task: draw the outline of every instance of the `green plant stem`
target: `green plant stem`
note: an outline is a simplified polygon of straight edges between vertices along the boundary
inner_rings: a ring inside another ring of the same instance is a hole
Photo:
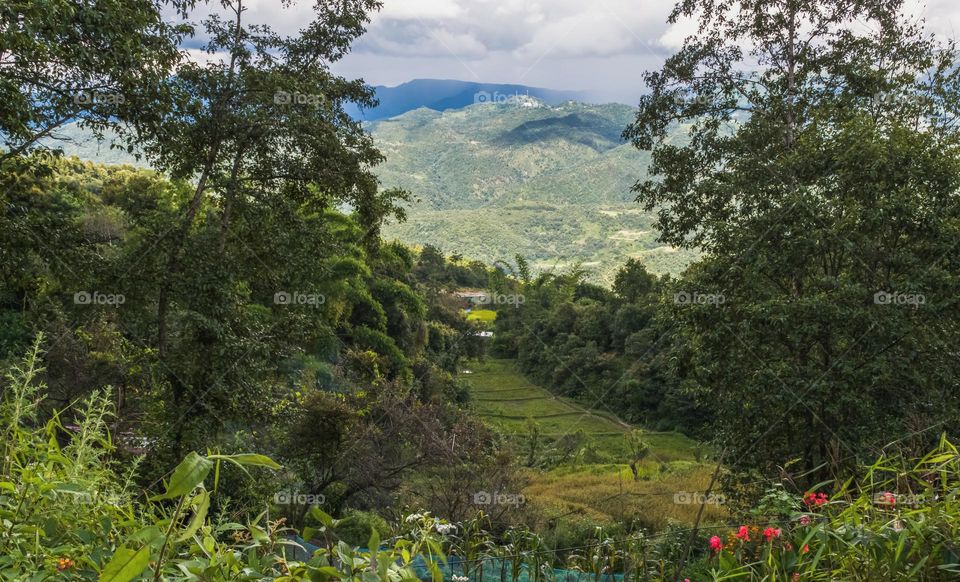
[[[165,553],[185,500],[186,496],[184,495],[179,500],[175,511],[172,517],[162,546],[159,553],[155,570],[154,582],[159,582]]]

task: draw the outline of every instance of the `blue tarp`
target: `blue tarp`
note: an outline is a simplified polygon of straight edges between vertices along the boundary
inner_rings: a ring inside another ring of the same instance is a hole
[[[513,580],[512,562],[508,560],[488,559],[483,560],[482,575],[477,563],[468,564],[470,582],[533,582],[535,578],[531,576],[527,564],[521,564],[517,579]],[[537,578],[541,581],[568,582],[623,582],[624,574],[605,574],[599,577],[593,574],[578,571],[553,568],[548,568]],[[447,557],[447,564],[439,564],[445,580],[450,581],[455,576],[465,576],[464,561],[458,556]],[[301,561],[307,561],[319,547],[309,543],[298,536],[290,538],[305,549],[288,548],[288,557]],[[422,580],[430,580],[431,576],[425,559],[418,555],[414,561],[413,569]],[[358,548],[362,553],[367,548]]]

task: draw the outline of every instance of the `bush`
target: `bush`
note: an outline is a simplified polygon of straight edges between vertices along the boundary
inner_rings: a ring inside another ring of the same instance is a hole
[[[387,521],[376,513],[357,510],[347,510],[337,530],[337,534],[341,540],[353,547],[365,546],[368,542],[372,531],[376,531],[383,540],[391,535],[391,528]]]

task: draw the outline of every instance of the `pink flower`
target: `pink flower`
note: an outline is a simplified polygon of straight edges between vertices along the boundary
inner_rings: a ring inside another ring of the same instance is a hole
[[[739,529],[735,536],[737,538],[743,541],[749,541],[749,533],[747,525],[742,525]]]
[[[896,497],[894,493],[887,491],[876,495],[875,500],[877,504],[892,506],[896,506]]]
[[[766,541],[769,542],[773,539],[779,537],[782,531],[778,528],[769,527],[764,530],[763,535]]]
[[[723,549],[723,544],[721,538],[718,536],[712,536],[709,541],[709,544],[713,553],[717,553]]]
[[[806,526],[810,525],[811,521],[810,517],[807,515],[802,515],[799,521],[802,526]]]

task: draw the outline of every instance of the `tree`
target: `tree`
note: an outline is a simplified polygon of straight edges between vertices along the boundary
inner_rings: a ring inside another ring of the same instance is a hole
[[[642,262],[636,259],[629,259],[625,265],[616,273],[613,286],[613,290],[622,300],[632,303],[638,302],[641,298],[654,292],[657,288],[657,278],[648,272]]]
[[[158,96],[156,92],[181,60],[180,40],[192,30],[188,26],[170,24],[163,19],[162,10],[168,7],[184,16],[195,0],[133,0],[122,2],[90,2],[82,0],[58,0],[40,3],[29,0],[9,0],[0,5],[0,131],[6,151],[0,154],[1,163],[34,149],[42,139],[52,137],[63,124],[76,121],[96,132],[123,123],[154,116]]]
[[[624,435],[628,445],[629,455],[629,464],[635,481],[639,480],[639,463],[649,455],[650,446],[648,442],[643,439],[643,431],[636,429],[632,429],[629,433]]]
[[[795,469],[812,481],[837,474],[899,435],[917,431],[930,437],[958,419],[958,362],[946,354],[958,338],[958,261],[950,249],[958,234],[960,170],[956,116],[960,103],[954,45],[942,46],[903,16],[904,2],[857,0],[829,3],[801,0],[758,2],[684,0],[675,7],[670,20],[695,19],[699,29],[661,69],[645,76],[652,92],[643,98],[634,123],[624,133],[639,148],[652,150],[650,177],[635,184],[639,202],[658,211],[661,240],[679,247],[703,249],[708,256],[678,283],[671,298],[680,341],[691,353],[686,379],[704,387],[707,401],[717,409],[716,441],[730,467],[771,472],[796,457]],[[686,140],[665,140],[672,127],[686,134]]]

